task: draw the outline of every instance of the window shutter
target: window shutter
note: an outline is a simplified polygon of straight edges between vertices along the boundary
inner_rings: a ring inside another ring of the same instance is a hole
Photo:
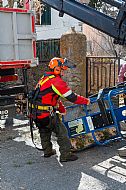
[[[51,7],[47,6],[46,6],[43,13],[41,17],[41,25],[51,25]]]

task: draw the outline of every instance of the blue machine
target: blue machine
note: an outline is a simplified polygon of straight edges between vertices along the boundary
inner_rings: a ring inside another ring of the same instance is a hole
[[[124,100],[123,98],[119,98],[121,95],[126,94],[126,83],[122,83],[118,85],[113,87],[101,89],[98,94],[96,94],[90,97],[91,103],[89,106],[75,105],[67,107],[67,115],[63,117],[63,121],[68,131],[69,136],[70,138],[74,138],[78,136],[83,135],[90,133],[91,133],[94,140],[96,144],[100,145],[104,145],[110,142],[111,141],[118,139],[123,139],[126,137],[122,133],[121,129],[121,125],[125,126],[126,116],[126,105],[122,102],[123,103],[119,102]],[[102,141],[97,140],[95,133],[96,132],[98,131],[102,131],[108,128],[114,128],[116,132],[116,134],[109,139]]]
[[[119,94],[126,94],[126,83],[111,88],[107,88],[100,90],[98,94],[91,97],[91,104],[88,106],[73,106],[67,107],[67,115],[63,117],[63,121],[68,130],[69,136],[71,138],[89,133],[91,133],[94,139],[97,144],[107,144],[110,140],[114,140],[117,138],[124,138],[121,132],[121,123],[125,123],[126,118],[125,114],[126,110],[126,105],[120,106]],[[118,9],[118,13],[114,18],[103,13],[83,3],[83,4],[76,0],[42,0],[42,2],[51,7],[59,11],[59,17],[63,17],[64,13],[69,15],[79,20],[80,21],[85,23],[114,38],[114,43],[117,44],[122,45],[126,44],[126,0],[119,1],[109,0],[101,0],[101,2],[104,2]],[[96,137],[95,134],[96,131],[103,130],[107,128],[112,128],[113,126],[116,130],[116,135],[112,139],[106,140],[103,142],[99,142]],[[115,102],[116,99],[116,104]]]

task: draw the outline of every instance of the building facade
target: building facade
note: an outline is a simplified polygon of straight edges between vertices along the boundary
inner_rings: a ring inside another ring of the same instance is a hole
[[[36,24],[37,40],[57,39],[58,39],[72,27],[75,27],[75,30],[78,32],[82,32],[82,27],[81,23],[77,20],[73,18],[68,15],[64,14],[64,16],[63,17],[59,17],[59,12],[56,10],[52,8],[47,7],[47,9],[45,9],[42,15],[40,18],[39,24]]]

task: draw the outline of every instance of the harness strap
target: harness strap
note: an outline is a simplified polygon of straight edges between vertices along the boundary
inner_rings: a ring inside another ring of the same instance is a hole
[[[29,105],[33,107],[31,108],[35,108],[39,110],[50,111],[52,111],[58,107],[54,106],[56,107],[50,106],[42,106],[31,104],[33,105]]]
[[[55,75],[50,75],[52,76],[48,76],[45,80],[43,75],[43,77],[42,77],[38,84],[40,85],[38,86],[41,86],[45,83],[50,79],[55,77]]]
[[[36,108],[36,105],[30,103],[29,106],[30,110],[30,114],[32,114],[32,110],[33,108],[41,110],[53,111],[54,109],[54,107],[52,106],[38,106],[38,104]],[[37,150],[41,151],[45,150],[42,148],[38,148],[35,143],[34,141],[33,126],[33,118],[31,115],[29,119],[30,125],[30,129],[32,141],[34,145]],[[55,75],[50,75],[52,76],[48,76],[44,81],[43,78],[44,80],[44,76],[42,77],[38,84],[36,88],[39,87],[39,88],[46,82],[50,79],[55,77]],[[51,122],[50,120],[50,124],[51,126]]]
[[[34,141],[33,128],[33,118],[31,116],[29,120],[30,124],[30,129],[32,141],[36,149],[40,151],[43,151],[45,149],[41,148],[37,147],[37,146]]]
[[[29,120],[30,122],[30,129],[32,141],[36,149],[40,151],[44,151],[44,149],[42,148],[37,147],[37,146],[34,141],[33,127],[33,118],[31,115]],[[50,115],[49,120],[49,125],[50,127],[53,123],[54,125],[54,123],[51,122],[55,120],[55,123],[57,126],[57,112],[56,114],[55,111],[53,116]]]

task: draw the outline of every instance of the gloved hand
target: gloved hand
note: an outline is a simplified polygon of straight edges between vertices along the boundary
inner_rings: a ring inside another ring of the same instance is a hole
[[[91,104],[90,103],[90,99],[88,99],[87,105]]]
[[[58,106],[58,111],[63,115],[67,114],[66,113],[66,110],[62,102],[62,101],[59,100],[57,104]]]

